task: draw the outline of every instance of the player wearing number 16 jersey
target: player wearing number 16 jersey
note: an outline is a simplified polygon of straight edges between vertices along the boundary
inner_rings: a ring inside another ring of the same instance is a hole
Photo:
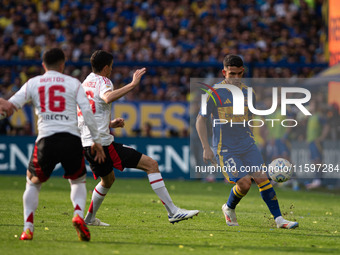
[[[151,187],[161,200],[168,212],[168,220],[173,223],[190,218],[198,214],[199,210],[187,210],[176,207],[173,202],[166,188],[160,172],[159,171],[157,162],[148,156],[141,153],[130,147],[114,142],[114,138],[110,133],[109,127],[124,127],[124,120],[120,118],[111,121],[111,103],[126,94],[138,85],[142,76],[146,71],[145,67],[134,72],[132,83],[114,91],[113,85],[109,78],[111,74],[113,62],[113,56],[105,51],[99,50],[92,54],[91,59],[92,72],[85,80],[82,85],[85,90],[88,97],[98,126],[103,147],[106,154],[106,158],[104,163],[95,162],[89,150],[92,139],[87,126],[83,120],[82,113],[79,113],[79,127],[81,131],[82,142],[85,150],[85,156],[88,161],[96,179],[100,177],[101,181],[95,188],[93,192],[92,199],[88,212],[84,221],[90,225],[103,226],[109,226],[95,217],[100,206],[115,179],[113,168],[123,171],[125,167],[141,169],[147,173]]]
[[[30,160],[27,172],[27,180],[25,192],[23,196],[24,208],[24,231],[19,239],[24,240],[32,240],[34,228],[33,222],[36,209],[38,205],[38,197],[41,187],[41,183],[47,181],[54,169],[57,163],[61,163],[65,171],[64,178],[68,178],[71,186],[71,198],[74,208],[74,216],[72,222],[77,231],[80,240],[90,241],[90,234],[83,219],[84,209],[86,201],[86,191],[85,182],[86,172],[83,154],[83,150],[77,125],[77,103],[79,106],[93,138],[93,142],[89,146],[96,152],[95,159],[102,163],[105,157],[96,123],[87,98],[80,82],[76,79],[66,75],[62,74],[65,63],[65,57],[63,51],[57,48],[45,52],[43,56],[43,66],[46,72],[27,81],[21,88],[9,101],[14,109],[20,108],[29,101],[32,101],[38,118],[38,135],[32,156]]]

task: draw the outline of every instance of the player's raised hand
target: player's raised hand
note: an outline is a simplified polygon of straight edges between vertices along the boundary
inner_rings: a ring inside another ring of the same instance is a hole
[[[133,79],[131,83],[133,87],[134,87],[138,85],[140,81],[142,76],[146,73],[146,68],[141,68],[143,69],[138,69],[134,72],[133,77]]]
[[[208,148],[203,150],[203,159],[205,163],[208,163],[210,161],[213,165],[217,164],[215,156],[213,152],[210,148],[210,147]]]
[[[110,128],[121,128],[125,126],[125,123],[123,118],[117,118],[113,120],[110,122]]]
[[[98,143],[94,143],[91,147],[91,154],[95,154],[96,155],[94,159],[96,161],[99,163],[103,163],[106,157],[103,149],[102,145]]]

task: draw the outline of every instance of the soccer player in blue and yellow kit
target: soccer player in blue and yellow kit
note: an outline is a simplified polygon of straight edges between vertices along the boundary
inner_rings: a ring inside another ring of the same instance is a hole
[[[253,179],[258,186],[262,197],[274,218],[278,228],[284,228],[289,229],[297,227],[299,223],[285,220],[282,216],[276,194],[266,174],[261,169],[264,162],[261,154],[255,143],[252,131],[246,122],[253,116],[248,109],[247,97],[248,89],[240,80],[244,73],[243,61],[239,56],[233,55],[227,55],[224,59],[223,63],[224,67],[222,71],[225,80],[219,84],[231,84],[236,86],[241,89],[244,96],[244,115],[233,115],[233,97],[231,91],[225,88],[217,88],[217,84],[213,86],[221,99],[222,105],[215,106],[214,102],[218,99],[217,94],[212,94],[215,98],[207,97],[207,109],[204,115],[202,110],[197,117],[196,126],[203,148],[203,157],[204,161],[219,164],[222,169],[229,169],[223,172],[227,180],[231,183],[236,184],[231,191],[227,203],[221,206],[228,226],[238,226],[235,210],[236,206],[247,193],[251,186],[251,179]],[[214,153],[210,148],[207,135],[206,120],[211,117],[214,123],[214,120],[225,120],[229,123],[213,125],[213,135],[212,142]],[[254,172],[244,171],[246,167],[253,167],[259,170]],[[255,96],[253,92],[253,103],[255,100]]]

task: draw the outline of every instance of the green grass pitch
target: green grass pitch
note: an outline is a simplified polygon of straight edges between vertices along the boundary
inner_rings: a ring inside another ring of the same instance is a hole
[[[239,227],[227,227],[220,207],[226,200],[232,186],[222,183],[204,183],[196,181],[165,181],[174,203],[182,208],[201,210],[199,216],[173,225],[168,222],[166,210],[155,195],[146,179],[118,179],[106,197],[97,216],[105,222],[110,223],[110,227],[90,227],[92,240],[88,243],[79,241],[71,222],[73,210],[69,195],[69,185],[66,180],[56,177],[52,178],[42,186],[38,207],[35,218],[34,241],[20,241],[19,237],[22,231],[23,221],[22,197],[25,186],[25,176],[0,176],[0,254],[47,254],[51,255],[74,254],[158,254],[284,254],[340,254],[340,194],[297,191],[275,188],[281,206],[281,210],[287,219],[299,221],[300,227],[293,230],[277,229],[255,185],[251,189],[248,195],[242,200],[237,209]],[[97,182],[88,177],[87,186],[88,191],[87,208],[89,205],[91,196],[90,192],[95,186]]]

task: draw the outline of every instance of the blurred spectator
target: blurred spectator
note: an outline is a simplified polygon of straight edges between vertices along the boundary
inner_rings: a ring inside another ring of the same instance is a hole
[[[262,1],[211,0],[207,1],[196,0],[168,1],[125,1],[121,0],[113,1],[86,2],[69,0],[39,1],[30,0],[19,3],[13,0],[5,1],[0,13],[0,37],[2,41],[0,59],[40,59],[43,50],[50,47],[62,46],[67,53],[69,60],[88,62],[88,58],[94,49],[104,49],[112,52],[118,61],[174,61],[189,62],[209,61],[217,63],[227,53],[242,55],[248,64],[260,62],[265,63],[319,63],[323,61],[324,36],[327,30],[322,23],[321,10],[321,1],[272,0]],[[300,77],[309,77],[319,71],[310,69],[291,69],[287,72],[265,68],[261,73],[254,70],[254,76],[269,77],[283,77],[289,75],[296,75]],[[173,90],[168,97],[172,100],[182,100]],[[152,94],[151,101],[158,98],[157,92]],[[219,68],[214,68],[213,72],[216,77],[219,73]],[[182,78],[184,73],[177,69],[176,73]],[[189,77],[196,73],[191,68]],[[306,32],[305,27],[310,28]]]
[[[152,127],[151,123],[147,122],[145,123],[144,123],[142,131],[142,136],[147,137],[152,137]]]
[[[154,101],[187,101],[190,84],[190,77],[221,77],[221,67],[215,63],[221,63],[225,54],[231,53],[241,55],[248,66],[255,63],[272,64],[282,64],[282,68],[261,67],[249,69],[248,76],[284,78],[294,77],[311,77],[321,70],[317,68],[295,68],[293,64],[325,63],[324,49],[326,45],[327,29],[322,20],[321,7],[323,1],[299,0],[238,1],[234,0],[159,0],[132,1],[116,0],[94,1],[54,0],[42,1],[30,0],[22,1],[8,0],[3,2],[0,11],[0,60],[40,60],[43,51],[52,47],[62,47],[68,60],[89,62],[89,58],[94,50],[101,49],[111,52],[114,56],[114,62],[130,61],[130,63],[148,61],[165,62],[172,61],[197,63],[203,61],[210,63],[213,67],[186,68],[173,66],[162,67],[161,65],[148,68],[148,74],[142,81],[140,86],[120,100],[135,101],[149,100]],[[0,67],[0,96],[9,98],[11,91],[16,91],[21,78],[21,84],[32,76],[43,72],[40,65],[28,66]],[[111,78],[116,89],[129,82],[131,67],[114,67]],[[91,71],[88,65],[84,66],[66,66],[65,74],[73,75],[82,81]]]
[[[52,19],[54,13],[53,12],[50,8],[49,10],[48,2],[44,1],[43,0],[41,9],[38,14],[38,19],[40,23],[44,23],[48,24]]]

